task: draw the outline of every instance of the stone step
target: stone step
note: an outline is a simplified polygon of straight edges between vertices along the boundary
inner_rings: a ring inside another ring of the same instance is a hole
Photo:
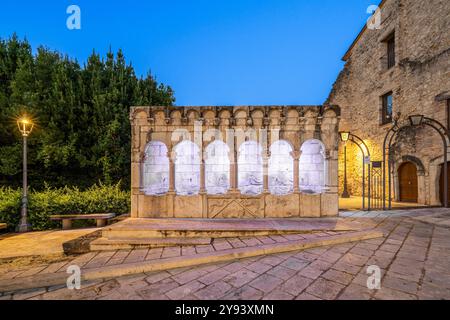
[[[110,226],[105,227],[102,231],[102,236],[110,240],[117,239],[179,238],[213,238],[246,237],[288,234],[296,234],[317,232],[324,231],[350,231],[359,229],[337,218],[320,219],[320,221],[313,219],[254,219],[250,220],[240,219],[160,219],[130,218]]]
[[[90,243],[90,251],[106,251],[126,249],[149,248],[154,248],[176,246],[186,246],[203,245],[207,245],[211,244],[212,240],[211,238],[133,238],[118,238],[110,239],[102,237],[95,240]]]
[[[205,264],[232,261],[237,259],[253,257],[257,256],[301,250],[323,246],[340,244],[382,237],[383,233],[373,230],[363,230],[365,231],[349,232],[336,235],[319,237],[315,237],[308,239],[261,245],[251,247],[237,248],[197,254],[190,256],[181,256],[170,258],[165,258],[140,262],[122,264],[92,268],[82,268],[82,284],[92,280],[112,278],[127,275],[158,271],[184,267],[188,267]],[[21,277],[5,280],[0,280],[0,292],[6,292],[38,288],[47,288],[53,286],[66,284],[67,278],[67,272],[59,272],[52,274],[38,274],[33,276]]]

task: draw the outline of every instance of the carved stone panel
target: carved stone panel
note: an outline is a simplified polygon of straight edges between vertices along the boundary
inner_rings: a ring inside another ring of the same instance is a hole
[[[208,199],[208,218],[261,218],[261,201],[259,198],[253,199],[216,199]]]
[[[265,200],[265,213],[266,211],[265,217],[275,218],[290,217],[299,217],[299,194],[293,194],[285,196],[266,195]]]
[[[177,218],[202,218],[202,196],[176,196],[174,202],[174,216]]]

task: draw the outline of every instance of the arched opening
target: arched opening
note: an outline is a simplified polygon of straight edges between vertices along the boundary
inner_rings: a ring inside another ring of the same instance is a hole
[[[300,191],[304,193],[317,194],[323,193],[325,191],[326,171],[325,148],[322,142],[316,139],[312,139],[304,142],[301,148],[301,155],[299,161],[299,185]]]
[[[293,150],[290,144],[284,140],[278,140],[271,145],[270,150],[270,155],[268,171],[269,177],[269,189],[271,194],[276,195],[286,195],[293,192],[294,184],[294,176],[293,165],[294,161],[291,153]]]
[[[175,150],[175,190],[178,195],[195,195],[199,193],[200,189],[200,158],[199,147],[191,141],[185,140],[176,145]]]
[[[406,162],[399,166],[398,170],[399,188],[399,199],[401,202],[405,202],[418,203],[418,181],[417,168],[415,164],[411,162]]]
[[[205,185],[207,193],[212,195],[219,194],[226,194],[230,187],[230,171],[229,148],[224,142],[219,140],[215,140],[215,141],[208,145],[206,149],[205,172]]]
[[[261,146],[255,141],[247,141],[242,143],[239,149],[238,166],[238,187],[242,194],[253,195],[257,195],[263,193],[263,165],[261,151],[262,153]]]
[[[439,198],[442,205],[444,202],[444,189],[445,191],[444,184],[444,165],[443,163],[440,167],[440,171],[439,188]],[[448,170],[447,173],[447,180],[449,183],[450,186],[450,170]],[[447,193],[448,194],[447,199],[450,199],[450,187]],[[448,166],[450,167],[450,162],[448,162]]]
[[[169,191],[169,159],[167,155],[168,149],[163,142],[155,141],[151,141],[146,145],[143,161],[143,167],[141,181],[141,190],[147,195],[162,195]]]

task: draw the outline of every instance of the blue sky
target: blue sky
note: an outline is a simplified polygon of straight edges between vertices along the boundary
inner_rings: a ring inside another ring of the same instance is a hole
[[[0,7],[0,37],[5,38],[15,32],[21,37],[26,37],[34,48],[41,44],[64,53],[83,62],[94,49],[103,55],[111,47],[115,51],[122,48],[128,61],[132,62],[138,74],[146,74],[150,69],[160,82],[171,85],[175,92],[177,105],[320,104],[324,102],[336,77],[343,66],[341,59],[369,16],[366,11],[369,5],[378,4],[378,0],[168,0],[127,1],[81,0],[63,1],[4,1]],[[81,10],[81,30],[68,30],[66,26],[67,6],[77,4]]]

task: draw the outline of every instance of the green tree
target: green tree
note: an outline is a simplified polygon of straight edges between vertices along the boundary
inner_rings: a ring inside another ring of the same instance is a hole
[[[137,78],[133,66],[128,65],[121,49],[115,54],[110,50],[104,59],[94,51],[83,66],[68,57],[44,47],[39,47],[34,56],[27,40],[21,40],[15,35],[6,40],[0,40],[0,185],[17,186],[21,184],[21,142],[15,121],[20,114],[26,113],[32,116],[37,125],[30,138],[29,158],[30,184],[37,189],[44,187],[44,183],[52,187],[71,186],[88,187],[98,182],[112,184],[122,180],[123,187],[127,188],[130,180],[130,138],[129,107],[133,105],[171,105],[174,101],[174,93],[170,87],[157,82],[149,72],[146,77]]]

